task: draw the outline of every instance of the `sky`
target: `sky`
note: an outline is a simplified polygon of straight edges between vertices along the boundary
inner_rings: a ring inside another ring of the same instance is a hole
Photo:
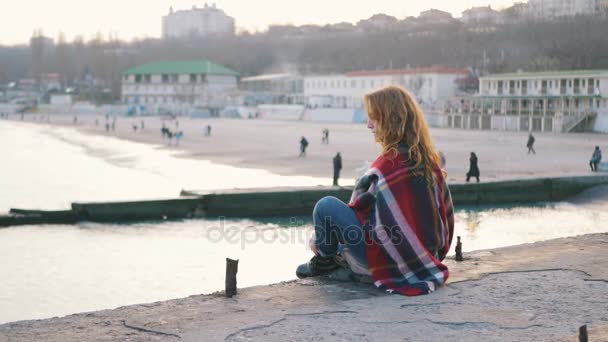
[[[62,31],[70,42],[77,35],[89,40],[99,31],[105,36],[112,34],[124,40],[149,37],[161,37],[161,17],[167,14],[171,5],[175,10],[188,9],[195,5],[202,8],[206,2],[193,0],[2,0],[0,41],[0,45],[11,45],[27,43],[35,30],[41,29],[44,35],[55,39]],[[273,24],[320,24],[335,23],[344,21],[354,23],[378,13],[383,13],[395,16],[400,19],[410,16],[416,16],[422,11],[433,8],[450,12],[456,17],[460,17],[462,11],[473,6],[483,6],[490,5],[495,9],[506,8],[515,2],[511,0],[377,0],[370,1],[342,0],[216,0],[215,4],[229,15],[235,18],[237,29],[246,29],[252,31],[261,31]]]

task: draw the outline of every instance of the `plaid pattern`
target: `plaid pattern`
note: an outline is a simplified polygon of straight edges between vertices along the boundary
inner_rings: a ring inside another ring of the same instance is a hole
[[[429,183],[419,169],[415,169],[413,162],[408,160],[406,147],[402,147],[399,155],[395,158],[380,156],[357,184],[351,198],[349,206],[354,209],[362,224],[367,237],[366,250],[369,269],[376,286],[387,291],[409,296],[428,294],[445,283],[449,275],[447,267],[441,262],[448,253],[452,240],[454,224],[452,200],[449,189],[441,171],[437,166],[433,171],[434,184]]]

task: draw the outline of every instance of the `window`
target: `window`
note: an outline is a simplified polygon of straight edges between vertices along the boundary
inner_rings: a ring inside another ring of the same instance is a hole
[[[164,73],[161,77],[162,81],[162,83],[169,83],[169,75],[165,74]]]
[[[191,74],[189,75],[190,83],[196,83],[197,81],[197,75],[195,74]]]
[[[370,87],[372,87],[372,89],[375,85],[375,84],[374,80],[370,80]]]
[[[356,88],[356,80],[351,80],[351,88]]]
[[[137,83],[141,83],[142,79],[141,75],[136,75],[135,78],[135,82]]]

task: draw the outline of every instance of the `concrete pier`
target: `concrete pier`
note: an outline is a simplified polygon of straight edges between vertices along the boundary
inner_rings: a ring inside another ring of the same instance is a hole
[[[81,221],[104,222],[125,222],[193,218],[208,218],[265,217],[309,215],[317,201],[324,196],[334,196],[348,202],[353,187],[309,187],[298,188],[239,189],[218,191],[200,191],[184,190],[179,198],[171,199],[122,202],[88,203],[72,203],[71,210],[59,211],[21,210],[13,209],[13,215],[0,216],[0,227],[36,224],[68,224]],[[593,187],[608,184],[608,175],[529,179],[471,184],[452,184],[450,188],[455,206],[498,205],[559,201]]]
[[[314,278],[258,287],[239,289],[238,295],[228,299],[220,293],[124,307],[57,318],[8,323],[0,326],[0,341],[214,341],[511,341],[577,341],[578,328],[586,323],[590,341],[608,341],[608,303],[606,295],[608,287],[608,234],[594,234],[484,251],[464,253],[464,262],[447,261],[451,276],[446,286],[429,295],[416,297],[389,295],[368,284],[339,281],[330,277]]]

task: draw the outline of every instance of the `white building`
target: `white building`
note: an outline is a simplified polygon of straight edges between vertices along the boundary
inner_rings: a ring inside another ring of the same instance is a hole
[[[356,26],[362,30],[365,31],[384,30],[388,30],[393,28],[398,24],[398,19],[392,16],[384,14],[376,14],[371,17],[367,19],[358,21]]]
[[[528,5],[528,15],[533,18],[537,19],[548,20],[563,17],[568,17],[578,15],[594,15],[598,13],[599,9],[599,4],[598,0],[529,0]]]
[[[494,129],[524,131],[540,131],[567,132],[577,129],[587,130],[605,126],[608,130],[608,70],[578,70],[576,71],[530,72],[491,75],[480,78],[480,90],[477,96],[458,99],[448,111],[450,117],[446,123],[448,127],[479,129]]]
[[[145,106],[150,111],[172,111],[183,106],[190,107],[219,108],[228,104],[231,98],[237,91],[238,78],[239,74],[235,71],[206,60],[158,62],[146,64],[124,71],[122,81],[122,102],[131,105]]]
[[[466,24],[470,25],[487,24],[496,25],[501,23],[501,16],[500,12],[492,9],[491,6],[483,6],[481,7],[473,7],[469,9],[462,12],[462,16],[461,21]]]
[[[418,19],[422,21],[425,21],[429,23],[451,23],[454,19],[451,13],[435,9],[430,9],[420,13]]]
[[[608,15],[608,0],[598,0],[598,9],[600,14],[605,16]]]
[[[223,10],[216,8],[215,4],[209,5],[205,4],[204,8],[198,8],[194,6],[191,10],[179,10],[174,12],[171,7],[168,15],[162,17],[162,34],[163,38],[172,38],[187,37],[191,35],[202,36],[217,34],[233,34],[235,30],[235,19],[225,14]]]
[[[345,74],[306,76],[304,80],[304,94],[308,99],[310,107],[359,108],[363,108],[363,95],[389,85],[398,85],[402,86],[412,93],[423,107],[431,109],[438,106],[443,102],[459,94],[457,81],[469,76],[469,70],[440,67],[433,67],[431,68],[407,69],[396,69],[352,72]]]
[[[304,104],[303,93],[303,79],[300,75],[287,73],[278,73],[276,74],[266,74],[242,78],[240,81],[239,89],[241,90],[243,98],[243,103],[246,105],[271,104]]]

